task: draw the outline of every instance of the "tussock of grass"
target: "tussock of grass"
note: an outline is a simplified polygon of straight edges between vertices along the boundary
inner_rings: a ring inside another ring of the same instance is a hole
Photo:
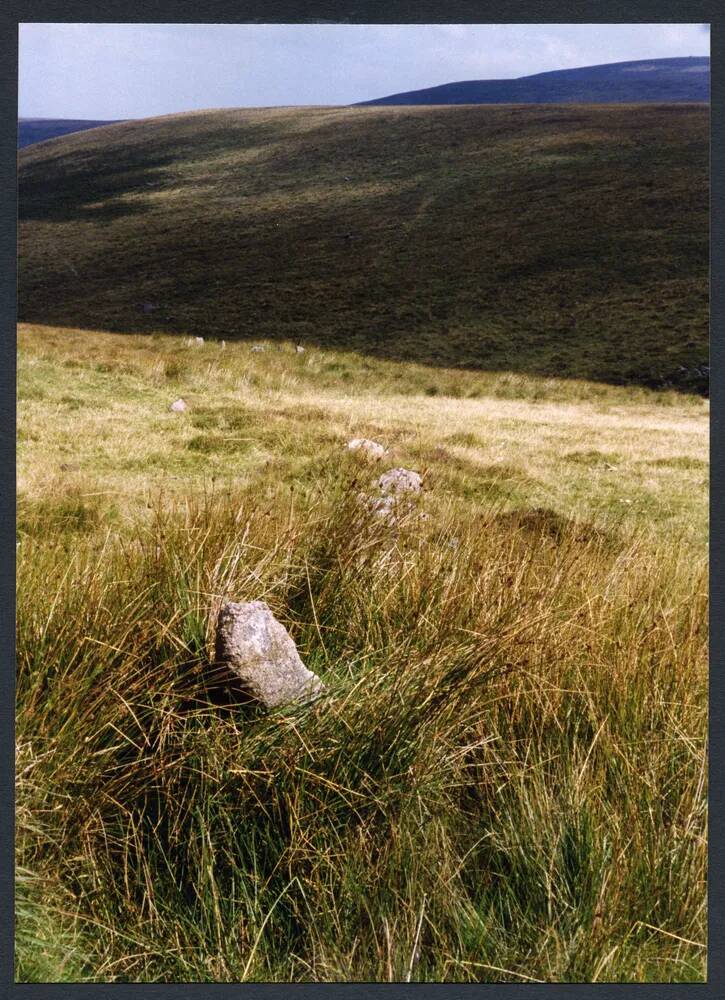
[[[16,529],[19,536],[38,534],[44,536],[49,532],[61,539],[65,536],[77,533],[95,533],[104,522],[108,523],[112,518],[112,507],[104,497],[75,482],[71,482],[57,487],[53,496],[46,498],[21,498],[18,503]]]
[[[659,980],[703,978],[705,924],[705,570],[674,545],[658,551],[634,537],[611,540],[544,512],[512,521],[485,510],[469,524],[409,517],[396,532],[366,518],[356,500],[358,486],[322,480],[297,502],[283,498],[261,505],[248,495],[211,495],[173,510],[161,506],[128,540],[78,540],[67,559],[58,560],[58,542],[31,530],[19,563],[18,736],[22,751],[18,855],[23,870],[52,873],[60,889],[20,914],[20,976],[35,977],[27,952],[33,914],[62,906],[80,937],[70,968],[58,962],[57,975],[78,974],[94,980]],[[329,694],[313,708],[261,713],[216,690],[211,666],[215,609],[224,596],[265,599],[290,629],[308,665],[324,677]]]

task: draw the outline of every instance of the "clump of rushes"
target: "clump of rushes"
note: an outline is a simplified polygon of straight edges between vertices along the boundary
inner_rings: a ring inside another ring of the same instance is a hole
[[[364,514],[356,482],[333,488],[311,485],[304,499],[239,491],[158,505],[130,531],[113,537],[81,532],[60,518],[54,537],[25,525],[18,566],[18,978],[111,981],[508,981],[699,980],[705,978],[705,903],[706,566],[687,549],[627,532],[603,533],[538,510],[536,517],[510,517],[484,508],[467,522],[441,515],[388,526]],[[264,712],[241,700],[212,667],[215,612],[222,598],[264,599],[290,630],[305,661],[326,682],[327,694],[313,706]]]

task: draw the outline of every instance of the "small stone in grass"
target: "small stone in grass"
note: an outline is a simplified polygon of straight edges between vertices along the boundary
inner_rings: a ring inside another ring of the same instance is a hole
[[[175,412],[182,412],[186,411],[188,407],[186,403],[183,398],[179,398],[170,405],[170,411]]]
[[[382,474],[377,482],[383,494],[389,495],[407,492],[420,493],[422,482],[421,476],[417,472],[400,468],[393,468]]]
[[[370,456],[376,458],[380,458],[385,454],[386,450],[383,445],[369,439],[353,439],[347,443],[347,449],[353,451],[361,451]]]

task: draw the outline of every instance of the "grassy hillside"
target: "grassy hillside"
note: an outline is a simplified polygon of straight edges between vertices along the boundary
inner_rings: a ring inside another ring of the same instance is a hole
[[[17,977],[23,981],[701,981],[706,973],[707,453],[708,403],[694,396],[508,373],[483,373],[370,358],[365,353],[312,348],[299,355],[291,341],[195,345],[183,337],[22,326],[18,384]],[[220,601],[224,597],[266,600],[290,630],[306,663],[325,678],[329,694],[312,709],[255,713],[213,682],[213,622]],[[358,498],[390,464],[423,472],[424,495],[394,528],[369,516]],[[391,449],[382,464],[345,451],[348,438],[370,435]],[[179,395],[190,404],[185,414],[167,409]]]
[[[643,106],[491,107],[229,110],[193,113],[91,130],[20,152],[20,318],[26,322],[127,332],[171,331],[224,339],[263,338],[350,350],[390,360],[653,385],[669,384],[704,391],[707,356],[708,110],[698,105]]]

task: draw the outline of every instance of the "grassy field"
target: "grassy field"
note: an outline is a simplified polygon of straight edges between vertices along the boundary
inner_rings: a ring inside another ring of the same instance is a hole
[[[477,371],[376,357],[374,350],[309,346],[302,354],[285,338],[220,344],[212,327],[203,346],[179,336],[81,329],[21,325],[18,388],[17,977],[24,981],[688,981],[704,979],[706,950],[707,488],[708,401],[696,395],[511,371]],[[329,693],[312,708],[262,713],[240,703],[212,671],[214,613],[223,597],[266,600],[290,630],[307,665],[323,677]],[[394,528],[368,514],[358,495],[393,464],[423,473],[424,494]],[[369,435],[391,449],[382,463],[345,452],[347,439]],[[186,414],[168,412],[179,395],[190,405]]]
[[[437,366],[561,377],[706,391],[708,347],[708,108],[705,104],[617,106],[466,106],[439,108],[283,108],[209,111],[113,125],[27,148],[20,155],[19,315],[25,322],[110,331],[188,333],[228,340],[265,338]]]

